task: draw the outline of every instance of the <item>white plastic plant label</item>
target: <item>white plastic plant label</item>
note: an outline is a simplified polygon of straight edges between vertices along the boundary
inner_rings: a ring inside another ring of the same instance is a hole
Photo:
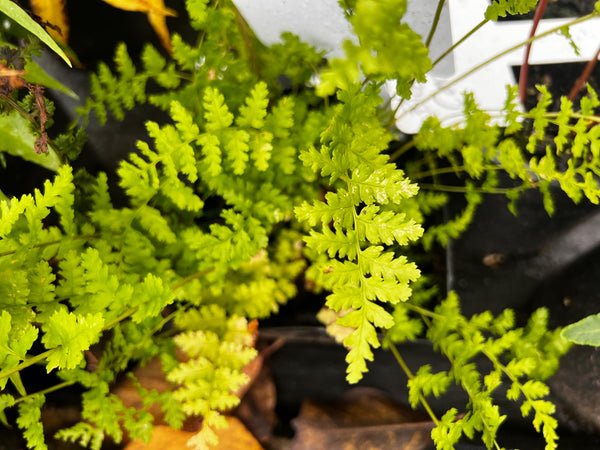
[[[522,65],[525,51],[523,46],[491,62],[415,108],[417,104],[490,58],[528,39],[533,22],[526,20],[513,21],[489,22],[453,51],[454,73],[448,78],[432,71],[426,84],[417,84],[413,90],[413,99],[402,104],[397,113],[397,127],[406,133],[416,133],[427,116],[436,115],[442,120],[453,121],[461,118],[463,95],[466,90],[472,92],[481,108],[490,111],[498,111],[503,108],[506,97],[505,85],[516,83],[511,67]],[[558,33],[553,33],[533,43],[529,59],[529,65],[586,61],[593,57],[598,44],[599,19],[594,19],[571,27],[570,32],[580,51],[578,56],[568,40]],[[448,0],[450,12],[450,22],[452,42],[457,42],[484,18],[484,14],[489,2],[478,0]],[[536,36],[567,23],[573,19],[543,19],[538,26]],[[399,99],[393,99],[392,106],[396,106]]]
[[[516,83],[511,67],[522,65],[525,48],[521,47],[496,59],[466,77],[460,78],[466,73],[492,57],[526,40],[532,25],[530,20],[489,22],[458,47],[429,73],[427,82],[415,84],[411,100],[403,102],[397,113],[397,128],[406,133],[416,133],[425,119],[432,114],[447,122],[460,120],[462,112],[464,91],[472,92],[481,108],[491,111],[498,111],[503,108],[506,97],[505,85]],[[291,31],[310,44],[327,51],[329,56],[339,57],[344,40],[353,38],[351,28],[336,0],[235,0],[237,7],[261,40],[267,44],[278,42],[283,31]],[[581,53],[577,55],[566,38],[558,33],[553,33],[533,43],[529,64],[561,63],[590,60],[596,51],[600,19],[593,19],[571,27],[570,32]],[[482,20],[489,2],[485,0],[447,0],[435,35],[430,48],[430,56],[434,59],[459,40]],[[405,20],[415,31],[424,36],[428,33],[438,0],[409,0]],[[545,19],[540,22],[536,34],[539,35],[550,29],[564,25],[573,19]],[[389,95],[394,95],[395,88],[391,82],[388,87]],[[396,107],[400,99],[392,98],[392,107]]]
[[[345,40],[354,38],[351,26],[345,17],[344,13],[337,0],[234,0],[234,2],[257,36],[264,44],[280,42],[280,34],[287,31],[297,35],[304,41],[326,52],[328,57],[343,57],[342,45]],[[424,36],[429,32],[438,0],[409,0],[404,18],[414,31]],[[431,56],[435,58],[444,52],[451,41],[449,8],[445,6],[442,12],[438,29],[430,45]],[[451,57],[445,59],[433,70],[437,73],[451,75],[454,71]]]

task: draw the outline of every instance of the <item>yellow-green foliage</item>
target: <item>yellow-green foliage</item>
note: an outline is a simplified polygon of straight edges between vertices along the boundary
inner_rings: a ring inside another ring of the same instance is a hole
[[[428,308],[438,290],[417,266],[431,246],[458,237],[469,224],[484,193],[506,193],[515,204],[524,189],[540,188],[548,212],[553,211],[549,185],[556,182],[575,201],[600,199],[597,183],[600,132],[593,116],[599,101],[591,88],[578,109],[564,99],[559,113],[548,112],[549,94],[540,86],[540,104],[528,113],[518,112],[512,87],[503,113],[508,125],[500,129],[467,93],[464,122],[445,128],[435,116],[426,120],[419,134],[397,154],[389,150],[400,145],[381,97],[380,86],[385,79],[396,79],[399,94],[408,99],[414,82],[424,80],[432,65],[422,39],[402,22],[407,0],[348,0],[341,2],[357,36],[355,42],[345,44],[346,58],[322,63],[322,55],[290,34],[269,49],[252,38],[231,2],[186,1],[192,27],[199,33],[193,45],[174,34],[172,59],[147,45],[137,66],[123,44],[117,48],[113,67],[103,63],[91,80],[91,93],[80,113],[85,122],[92,113],[103,124],[110,113],[119,120],[138,103],[149,103],[169,114],[165,123],[147,122],[147,136],[119,166],[116,176],[127,201],[122,207],[112,204],[107,174],[90,175],[64,164],[40,191],[0,201],[0,421],[8,425],[5,409],[14,407],[30,448],[46,449],[39,417],[47,393],[76,383],[82,387],[82,422],[58,433],[60,438],[99,450],[105,437],[121,442],[125,430],[131,438],[150,439],[152,403],[159,403],[168,423],[179,428],[187,415],[203,415],[205,424],[192,443],[200,449],[215,441],[214,429],[225,424],[221,413],[237,405],[236,391],[248,380],[241,370],[255,355],[248,321],[267,317],[296,294],[299,275],[312,280],[316,292],[327,291],[326,304],[340,316],[337,323],[348,328],[347,379],[359,382],[376,347],[424,337],[452,363],[450,371],[433,374],[426,364],[413,374],[401,363],[409,376],[409,400],[413,406],[457,383],[470,396],[465,417],[453,408],[437,420],[432,436],[439,449],[451,448],[463,436],[480,436],[487,448],[500,447],[495,435],[504,418],[490,394],[506,382],[509,400],[520,401],[523,415],[533,413],[533,426],[544,434],[548,449],[556,448],[556,423],[544,380],[552,374],[567,347],[557,331],[547,331],[545,310],[535,311],[526,327],[517,328],[510,310],[494,318],[488,313],[465,318],[454,293]],[[126,408],[109,389],[118,377],[157,356],[173,388],[159,394],[134,382],[144,401],[141,409]],[[20,374],[35,363],[55,373],[63,382],[40,393],[29,392]],[[434,214],[448,201],[447,192],[465,192],[466,208],[447,223],[433,223]],[[487,20],[530,10],[535,1],[493,1],[486,14]],[[87,367],[84,355],[95,343],[101,343],[94,370]],[[515,180],[515,186],[500,189],[496,174],[502,170]],[[440,174],[458,174],[458,185],[441,185]],[[474,358],[487,357],[492,369],[482,373]],[[176,358],[177,346],[188,356],[183,362]],[[279,85],[280,76],[288,79],[290,86]]]

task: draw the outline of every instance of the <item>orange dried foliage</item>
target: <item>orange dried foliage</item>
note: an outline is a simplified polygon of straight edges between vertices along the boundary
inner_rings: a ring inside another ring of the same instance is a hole
[[[151,441],[147,445],[138,440],[130,442],[125,448],[125,450],[189,450],[187,444],[188,440],[194,436],[195,432],[176,430],[164,425],[157,425],[154,430]],[[234,417],[228,416],[227,418],[228,427],[221,430],[215,430],[219,440],[219,445],[210,448],[213,450],[262,450],[263,448],[241,422],[240,420]]]
[[[169,32],[166,23],[166,17],[174,17],[178,14],[173,10],[166,7],[163,0],[103,0],[105,3],[122,10],[146,13],[150,23],[165,49],[170,53],[172,50]],[[68,17],[65,11],[65,0],[31,0],[31,6],[34,12],[44,23],[50,35],[57,41],[65,45],[68,43],[69,31]]]
[[[104,2],[122,10],[142,12],[146,13],[149,21],[151,25],[161,41],[162,45],[171,53],[172,49],[169,33],[166,24],[166,16],[174,17],[177,15],[175,11],[166,7],[163,0],[103,0]]]
[[[48,33],[58,42],[66,45],[68,43],[69,35],[69,27],[68,18],[65,11],[65,0],[30,0],[32,9],[36,15],[40,17],[46,26]]]
[[[329,450],[335,448],[342,448],[346,450],[381,449],[425,450],[431,446],[430,434],[434,424],[422,413],[416,412],[395,402],[384,393],[371,388],[354,388],[346,393],[341,399],[336,402],[324,405],[320,405],[308,400],[304,401],[299,416],[292,422],[297,434],[291,444],[291,450],[309,449],[314,450]]]
[[[21,70],[17,70],[6,67],[4,64],[0,63],[0,85],[7,88],[10,90],[17,89],[25,86],[25,82],[21,77],[26,73]]]

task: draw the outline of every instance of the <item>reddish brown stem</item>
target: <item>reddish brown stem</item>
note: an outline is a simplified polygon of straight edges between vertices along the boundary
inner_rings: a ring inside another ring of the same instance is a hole
[[[578,79],[577,79],[568,96],[569,100],[573,101],[577,95],[583,88],[585,84],[589,78],[600,56],[600,46],[596,52],[594,56],[587,64],[584,70]]]
[[[531,41],[526,47],[526,49],[523,63],[520,69],[519,82],[519,92],[521,103],[525,105],[527,84],[528,72],[528,64],[532,43]],[[547,0],[541,0],[537,8],[533,19],[532,26],[529,37],[530,39],[534,37],[536,31],[539,23],[544,13],[547,4]]]

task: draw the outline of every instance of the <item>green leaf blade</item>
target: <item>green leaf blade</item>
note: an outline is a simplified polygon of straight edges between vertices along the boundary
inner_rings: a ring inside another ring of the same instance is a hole
[[[596,314],[587,317],[564,328],[561,333],[561,336],[569,341],[582,345],[600,346],[600,314]]]
[[[28,121],[15,111],[12,111],[8,114],[3,114],[0,118],[0,152],[6,152],[56,172],[61,165],[57,152],[48,145],[48,153],[34,153],[34,146],[37,137],[30,131]]]
[[[10,0],[0,0],[0,11],[5,14],[27,30],[33,34],[48,46],[66,62],[69,67],[73,67],[68,57],[61,49],[51,36],[20,7]]]

